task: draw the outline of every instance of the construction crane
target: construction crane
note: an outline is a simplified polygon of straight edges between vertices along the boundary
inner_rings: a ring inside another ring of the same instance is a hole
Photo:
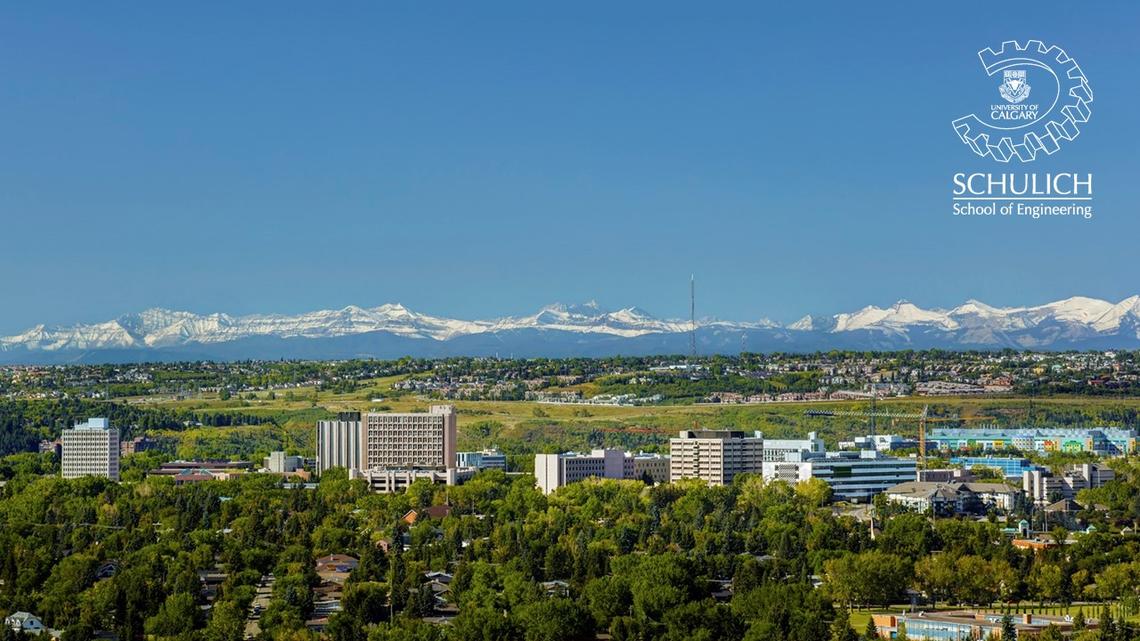
[[[872,397],[872,409],[863,411],[843,410],[806,410],[804,414],[807,417],[854,417],[870,419],[870,434],[875,436],[876,418],[903,419],[915,419],[919,420],[918,457],[918,468],[924,468],[926,444],[926,424],[929,419],[929,405],[923,407],[922,413],[905,413],[886,411],[880,411],[875,408],[875,397]]]
[[[933,418],[929,416],[929,405],[924,406],[921,413],[903,413],[877,410],[875,406],[874,397],[872,397],[872,410],[855,411],[851,410],[817,410],[811,409],[804,412],[805,417],[845,417],[870,418],[870,434],[875,435],[875,418],[904,419],[915,419],[919,420],[918,445],[918,465],[920,469],[924,467],[926,452],[926,424],[933,422],[962,422],[994,419],[994,416],[978,416],[962,417],[958,416]]]

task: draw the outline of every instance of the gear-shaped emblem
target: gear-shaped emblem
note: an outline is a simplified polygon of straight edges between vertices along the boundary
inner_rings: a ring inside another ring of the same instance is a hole
[[[1079,65],[1058,46],[1047,46],[1039,40],[1029,40],[1023,45],[1015,41],[1005,41],[997,52],[988,47],[978,53],[987,74],[993,76],[1009,68],[1031,66],[1047,70],[1057,81],[1058,91],[1053,104],[1039,117],[1023,124],[1009,127],[1000,127],[983,121],[973,114],[956,119],[952,124],[962,141],[981,157],[989,156],[1000,162],[1007,162],[1014,158],[1026,163],[1035,160],[1038,153],[1053,154],[1060,148],[1062,141],[1071,141],[1079,135],[1078,125],[1087,122],[1091,114],[1092,91]]]

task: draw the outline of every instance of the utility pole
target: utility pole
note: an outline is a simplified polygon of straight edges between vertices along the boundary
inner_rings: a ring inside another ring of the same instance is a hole
[[[695,362],[696,358],[696,337],[695,333],[696,329],[695,312],[695,275],[691,275],[690,286],[690,356],[691,362]]]

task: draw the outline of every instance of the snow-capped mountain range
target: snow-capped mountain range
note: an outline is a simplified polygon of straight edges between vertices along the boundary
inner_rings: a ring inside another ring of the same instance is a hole
[[[0,338],[0,362],[35,362],[268,358],[323,358],[467,355],[544,356],[668,353],[687,352],[691,323],[687,320],[663,320],[635,307],[608,311],[591,302],[580,305],[550,305],[531,315],[485,320],[457,320],[417,313],[395,303],[372,308],[351,307],[293,315],[262,315],[236,316],[153,309],[96,324],[50,327],[39,325],[17,335]],[[1140,348],[1140,295],[1116,303],[1080,296],[1033,307],[995,307],[973,300],[951,309],[924,309],[904,300],[886,308],[869,306],[857,311],[822,317],[808,316],[786,326],[767,320],[744,322],[700,319],[695,326],[701,352],[769,351],[776,350],[940,348],[957,349],[1015,348],[1030,349]]]

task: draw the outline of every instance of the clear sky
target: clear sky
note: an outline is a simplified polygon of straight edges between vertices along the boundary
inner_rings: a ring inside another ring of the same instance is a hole
[[[400,302],[417,311],[466,318],[528,313],[547,303],[595,300],[608,307],[638,305],[659,316],[686,316],[689,274],[698,276],[698,314],[745,320],[767,316],[781,321],[907,299],[923,306],[951,306],[972,297],[994,304],[1030,304],[1080,294],[1117,300],[1140,291],[1137,240],[1140,236],[1140,5],[1134,2],[772,3],[572,3],[372,2],[357,3],[271,2],[7,4],[0,14],[0,334],[34,325],[102,320],[154,306],[205,312],[283,312]],[[974,109],[978,87],[996,96],[975,55],[982,47],[1029,37],[1059,44],[1079,61],[1097,94],[1091,123],[1056,157],[1008,170],[1095,172],[1097,215],[1093,220],[961,220],[949,214],[952,173],[1002,168],[968,152],[949,123]]]

